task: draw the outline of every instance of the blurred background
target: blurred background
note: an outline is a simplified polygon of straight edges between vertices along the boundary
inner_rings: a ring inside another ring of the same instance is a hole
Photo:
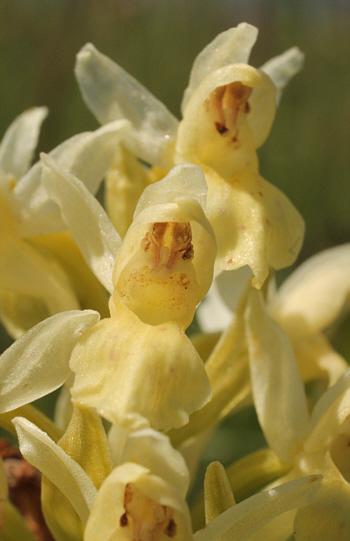
[[[88,41],[121,65],[144,85],[176,115],[180,117],[180,104],[194,58],[218,33],[245,21],[259,27],[259,38],[251,56],[251,65],[258,66],[296,44],[306,55],[304,70],[294,78],[284,93],[271,134],[259,152],[262,175],[288,195],[306,220],[306,236],[299,262],[322,249],[349,241],[350,231],[350,69],[350,0],[15,0],[0,0],[0,138],[15,117],[29,107],[47,105],[51,113],[44,124],[38,150],[49,151],[61,142],[79,132],[97,128],[97,123],[82,101],[73,73],[76,52]],[[257,430],[254,418],[248,425],[245,418],[235,429],[231,422],[230,433],[235,435],[237,456],[249,450],[249,439],[244,431]],[[4,337],[2,350],[9,341]],[[232,459],[232,451],[224,462]]]

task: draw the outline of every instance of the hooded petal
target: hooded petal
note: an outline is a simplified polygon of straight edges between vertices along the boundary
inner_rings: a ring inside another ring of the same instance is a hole
[[[294,206],[282,192],[266,181],[256,173],[248,170],[228,182],[223,179],[212,170],[205,169],[206,178],[208,185],[208,199],[207,214],[215,233],[218,249],[216,265],[220,270],[232,270],[248,265],[254,273],[253,284],[259,289],[268,275],[269,268],[280,269],[291,265],[295,260],[300,250],[304,234],[304,221]]]
[[[236,539],[240,541],[248,540],[252,535],[265,525],[276,517],[292,509],[305,506],[314,500],[315,496],[321,485],[321,476],[313,476],[299,479],[290,482],[273,489],[257,494],[230,508],[221,514],[194,535],[194,541],[219,541],[221,534],[231,535],[230,539]]]
[[[246,316],[246,329],[248,344],[253,394],[258,417],[269,445],[281,459],[288,463],[292,461],[295,454],[300,448],[310,429],[306,398],[302,381],[298,372],[291,347],[284,332],[274,320],[269,316],[265,307],[260,293],[252,291],[250,295]]]
[[[191,541],[192,537],[190,519],[188,509],[183,499],[171,485],[148,469],[133,463],[126,463],[121,466],[117,467],[105,481],[99,491],[86,526],[84,541],[99,541],[103,539],[118,539],[118,541],[127,541],[131,539],[152,539],[152,541],[159,541],[165,536],[171,537],[175,541]]]
[[[113,310],[111,319],[103,320],[89,332],[85,332],[73,352],[70,365],[76,376],[71,392],[73,401],[96,409],[104,417],[110,421],[131,429],[137,429],[150,425],[158,429],[164,429],[185,424],[191,412],[202,407],[210,398],[210,385],[202,361],[189,340],[177,325],[171,322],[155,326],[145,324],[134,314],[121,304]],[[196,382],[195,388],[192,381]]]
[[[266,74],[248,65],[242,64],[236,64],[229,66],[223,67],[207,75],[192,95],[183,114],[183,119],[179,127],[176,148],[178,156],[177,161],[189,161],[200,164],[206,164],[214,169],[223,177],[228,180],[234,175],[252,165],[257,167],[255,149],[262,145],[268,135],[274,119],[276,108],[275,96],[276,90],[274,85]]]
[[[190,75],[189,85],[185,91],[183,101],[181,107],[183,113],[187,104],[194,92],[205,77],[210,73],[222,67],[238,63],[248,63],[251,50],[257,40],[258,31],[255,27],[246,23],[241,23],[236,28],[232,28],[220,34],[199,53],[194,62]]]
[[[100,314],[92,311],[71,311],[58,314],[40,323],[21,337],[0,356],[0,412],[9,411],[34,400],[51,392],[63,384],[70,374],[68,363],[71,352],[80,335],[89,327],[97,322]]]
[[[18,434],[20,449],[23,456],[52,482],[56,485],[72,504],[81,519],[85,524],[89,515],[89,511],[96,496],[97,491],[94,485],[81,466],[68,455],[43,432],[30,422],[23,418],[18,417],[13,420]]]
[[[35,149],[38,141],[41,125],[48,113],[47,107],[38,107],[27,110],[15,119],[6,132],[0,145],[0,168],[7,173],[13,175],[17,181],[26,173],[32,161]]]
[[[61,169],[49,156],[42,155],[41,159],[43,163],[43,177],[42,182],[51,198],[57,203],[61,211],[62,216],[88,264],[100,281],[111,294],[113,292],[112,279],[112,269],[121,244],[121,240],[104,210],[95,198],[77,178]]]
[[[144,429],[130,434],[127,440],[122,458],[122,463],[127,462],[131,462],[139,464],[149,469],[153,474],[157,475],[166,481],[179,492],[179,494],[185,499],[189,484],[189,473],[184,459],[180,453],[172,447],[169,438],[165,435],[151,429]]]
[[[271,78],[277,89],[276,99],[278,104],[281,98],[284,87],[288,84],[292,77],[298,73],[302,69],[304,61],[304,54],[296,47],[289,49],[279,56],[273,58],[264,64],[260,69],[266,73]]]
[[[131,134],[124,140],[124,144],[135,154],[140,158],[153,165],[165,166],[169,165],[178,123],[177,119],[169,112],[167,108],[130,75],[110,59],[97,51],[93,44],[86,44],[78,54],[75,72],[85,102],[102,125],[114,120],[125,118],[131,122],[133,128]]]
[[[300,329],[307,333],[323,330],[338,318],[349,301],[350,295],[350,243],[326,250],[312,257],[302,264],[283,284],[278,291],[273,304],[273,310],[280,320],[290,320],[299,325]]]
[[[50,152],[49,156],[57,162],[59,167],[79,178],[92,193],[96,192],[102,180],[114,157],[116,146],[129,129],[129,123],[125,121],[117,121],[92,132],[82,133],[66,141]],[[42,164],[38,161],[28,172],[17,185],[13,192],[13,209],[16,216],[16,233],[20,236],[26,237],[46,233],[57,232],[66,229],[56,205],[49,198],[45,189],[41,184]]]
[[[216,249],[213,231],[204,213],[206,186],[203,174],[199,167],[189,164],[182,164],[172,169],[164,179],[147,187],[142,194],[134,215],[134,220],[125,237],[113,271],[114,295],[115,301],[125,304],[145,322],[154,325],[173,320],[186,329],[192,320],[196,306],[209,289],[212,279]]]

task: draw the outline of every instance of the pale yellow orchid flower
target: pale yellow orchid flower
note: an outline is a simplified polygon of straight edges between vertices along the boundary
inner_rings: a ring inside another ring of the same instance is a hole
[[[73,370],[75,378],[71,391],[73,402],[94,408],[109,421],[134,429],[150,425],[158,429],[167,429],[184,425],[193,411],[199,409],[210,399],[211,393],[209,381],[202,360],[184,332],[192,319],[197,305],[209,289],[212,279],[216,249],[213,231],[205,216],[206,184],[201,168],[190,164],[177,166],[162,181],[148,187],[139,202],[132,225],[123,243],[100,205],[80,181],[62,170],[47,156],[43,156],[43,184],[60,209],[68,228],[92,270],[111,294],[110,305],[111,317],[97,323],[98,313],[90,311],[53,316],[33,329],[3,354],[3,370],[5,381],[0,395],[2,402],[1,411],[8,411],[29,402],[28,398],[41,396],[64,382]],[[66,335],[67,346],[61,356],[56,353],[55,325],[59,334]],[[25,363],[28,371],[38,373],[38,378],[31,378],[25,393],[21,392],[26,378],[21,376]],[[9,379],[6,375],[11,362],[16,377]],[[57,368],[50,379],[50,366],[53,361]],[[97,324],[88,330],[92,320]],[[81,338],[77,333],[81,327]]]
[[[283,328],[291,344],[303,381],[323,380],[330,386],[344,373],[348,366],[346,362],[332,347],[327,337],[327,330],[336,324],[347,309],[350,292],[349,270],[350,266],[350,245],[346,244],[323,251],[310,258],[300,265],[284,282],[278,289],[271,287],[267,297],[267,304],[270,314]],[[248,268],[233,272],[223,273],[217,277],[209,293],[198,309],[197,316],[203,331],[214,332],[226,328],[230,323],[240,295],[251,278]]]
[[[256,70],[247,64],[250,52],[257,36],[257,28],[244,23],[219,35],[196,58],[182,104],[183,119],[181,123],[151,94],[119,66],[100,53],[90,43],[84,47],[77,56],[76,74],[85,102],[102,124],[125,117],[132,123],[132,129],[121,145],[128,150],[120,149],[107,182],[107,206],[120,233],[124,234],[131,216],[128,206],[134,206],[146,183],[160,180],[174,163],[190,162],[203,166],[208,186],[208,217],[214,229],[218,246],[216,265],[221,270],[236,269],[248,264],[254,272],[254,285],[259,288],[267,277],[270,267],[280,269],[293,263],[300,249],[303,237],[304,227],[301,217],[286,197],[259,175],[256,148],[262,144],[270,131],[276,108],[276,100],[291,77],[301,69],[303,54],[295,47]],[[148,173],[131,154],[154,166]]]
[[[27,460],[38,468],[75,511],[85,533],[79,534],[77,529],[74,537],[70,531],[69,524],[61,513],[61,519],[65,526],[65,537],[61,537],[59,527],[54,529],[56,539],[95,541],[106,539],[149,541],[165,541],[170,538],[179,541],[221,541],[225,539],[246,540],[276,517],[296,507],[301,508],[314,500],[320,486],[321,476],[314,476],[296,480],[264,493],[256,495],[237,505],[226,506],[226,510],[211,507],[211,511],[207,515],[207,526],[193,534],[185,497],[188,485],[188,472],[182,456],[172,448],[167,437],[151,429],[147,429],[132,433],[119,441],[118,463],[110,473],[105,474],[105,478],[97,491],[90,475],[94,476],[90,461],[80,464],[82,454],[78,450],[87,444],[85,457],[91,453],[97,434],[80,425],[80,429],[68,429],[69,439],[57,445],[43,432],[24,418],[17,418],[13,421],[17,429],[21,451]],[[217,501],[219,487],[206,482],[206,493],[211,501]],[[78,432],[80,437],[67,445]],[[103,438],[101,433],[97,440],[99,445]],[[55,508],[50,513],[55,515]],[[68,508],[62,507],[66,513]],[[85,471],[90,468],[90,474]]]
[[[289,513],[279,519],[279,523],[270,525],[263,533],[269,540],[280,541],[285,538],[284,533],[294,534],[296,540],[309,541],[337,539],[346,541],[350,536],[350,524],[348,510],[350,501],[349,452],[350,370],[344,373],[334,385],[320,398],[310,416],[308,412],[307,401],[301,378],[298,372],[290,345],[281,327],[268,315],[261,296],[256,292],[252,292],[250,298],[246,315],[246,328],[250,358],[251,375],[254,400],[259,420],[269,445],[280,459],[290,466],[290,472],[272,484],[275,486],[304,475],[323,474],[322,486],[313,503],[304,509]]]
[[[39,134],[40,126],[47,113],[47,109],[43,107],[28,110],[18,117],[7,130],[0,145],[0,319],[10,334],[15,338],[45,318],[61,311],[91,307],[106,312],[106,293],[86,266],[76,246],[67,233],[61,233],[66,229],[56,205],[49,198],[41,182],[42,167],[40,161],[30,168]],[[78,176],[92,193],[96,191],[112,160],[116,146],[128,128],[127,121],[118,121],[96,131],[80,134],[66,141],[49,154],[65,169]]]

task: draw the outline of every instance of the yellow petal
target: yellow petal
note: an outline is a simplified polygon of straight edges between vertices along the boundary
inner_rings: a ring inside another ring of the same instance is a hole
[[[177,541],[190,541],[192,537],[189,515],[187,507],[184,501],[174,489],[161,478],[151,474],[149,470],[137,464],[126,463],[116,468],[106,480],[99,491],[86,526],[84,541],[99,541],[103,539],[118,539],[118,541],[130,541],[130,539],[160,541],[168,536]]]
[[[115,287],[115,299],[130,308],[143,322],[155,325],[171,320],[186,328],[192,320],[197,305],[209,289],[212,279],[216,249],[213,231],[204,213],[206,194],[206,185],[203,173],[196,165],[182,164],[172,169],[164,179],[147,187],[143,193],[136,209],[133,223],[125,237],[113,273],[113,283]]]
[[[144,188],[151,182],[146,170],[132,154],[120,146],[117,150],[113,163],[107,173],[105,187],[105,201],[108,214],[119,235],[123,238],[127,231],[133,220],[133,215],[138,201]]]
[[[215,232],[218,249],[216,264],[219,269],[226,270],[236,269],[248,264],[254,274],[253,285],[260,288],[267,276],[270,268],[279,269],[289,266],[295,261],[301,247],[304,231],[304,222],[295,208],[285,195],[252,170],[248,170],[227,182],[219,176],[212,170],[206,169],[205,173],[208,186],[208,193],[207,214]]]
[[[176,149],[178,156],[178,161],[188,160],[194,163],[205,164],[211,167],[219,174],[228,179],[233,175],[243,170],[251,163],[256,161],[255,149],[263,143],[269,133],[274,117],[276,108],[275,97],[276,89],[269,77],[262,72],[244,64],[234,64],[214,71],[208,74],[193,93],[185,109],[182,121],[179,126]]]
[[[209,382],[201,359],[187,337],[176,324],[170,322],[155,326],[145,324],[134,314],[122,305],[118,305],[114,310],[111,318],[102,321],[89,332],[84,333],[73,352],[70,365],[76,376],[72,391],[73,401],[95,408],[104,417],[117,424],[135,429],[143,427],[149,424],[158,429],[165,429],[186,424],[190,413],[202,407],[209,399],[211,394]]]
[[[350,499],[350,486],[340,482],[334,482],[330,484],[323,485],[313,502],[307,506],[298,510],[294,523],[294,535],[296,541],[329,541],[333,540],[342,541],[348,541],[350,538],[350,517],[349,513]]]

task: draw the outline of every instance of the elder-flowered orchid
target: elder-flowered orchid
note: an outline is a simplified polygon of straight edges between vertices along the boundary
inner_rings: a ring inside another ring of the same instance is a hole
[[[344,244],[324,251],[310,258],[299,266],[283,283],[277,290],[272,283],[267,294],[268,312],[283,328],[292,346],[298,367],[304,382],[322,380],[330,386],[345,372],[348,366],[346,361],[333,349],[327,338],[327,331],[339,321],[347,308],[350,291],[349,273],[350,265],[350,244]],[[237,309],[238,300],[245,285],[252,278],[248,269],[242,269],[238,272],[223,273],[217,277],[209,293],[198,309],[198,319],[203,331],[212,332],[224,329],[231,323],[232,315]],[[217,313],[215,320],[211,317],[213,312]]]
[[[134,221],[122,244],[120,238],[101,206],[80,181],[58,167],[50,157],[43,156],[43,185],[59,207],[68,228],[92,270],[111,294],[110,305],[111,317],[98,322],[97,312],[70,312],[52,317],[34,328],[3,354],[2,365],[5,380],[1,388],[2,406],[1,411],[8,411],[28,402],[28,395],[22,392],[27,380],[18,363],[39,375],[39,382],[33,380],[27,391],[32,397],[41,396],[63,383],[72,369],[76,377],[71,392],[73,402],[94,408],[109,421],[134,428],[150,425],[160,429],[167,429],[185,424],[190,413],[202,407],[211,397],[210,385],[201,359],[184,332],[192,319],[197,305],[209,289],[212,279],[216,249],[213,231],[205,215],[206,184],[200,167],[192,165],[178,165],[162,181],[150,186],[144,191],[135,213]],[[66,348],[62,354],[58,340],[59,333],[66,338]],[[54,358],[57,368],[50,378],[50,366]],[[12,362],[14,378],[5,377]],[[86,327],[92,323],[91,332]]]
[[[323,475],[322,486],[314,502],[303,510],[287,514],[279,519],[278,526],[272,524],[264,533],[267,538],[278,541],[285,539],[287,531],[291,535],[294,530],[295,539],[305,541],[337,539],[346,540],[350,535],[350,522],[348,516],[348,509],[350,501],[349,466],[349,424],[350,370],[346,371],[320,398],[310,416],[308,410],[306,396],[290,345],[282,329],[267,313],[262,296],[257,292],[251,292],[246,315],[246,328],[250,358],[251,376],[254,401],[260,423],[270,447],[283,462],[290,465],[290,472],[274,483],[276,485],[306,475],[319,474]]]
[[[61,218],[57,205],[50,199],[41,183],[42,167],[40,161],[30,168],[38,138],[41,124],[47,113],[47,108],[32,108],[22,114],[10,125],[0,145],[0,318],[11,335],[16,338],[44,318],[64,310],[78,309],[91,303],[92,307],[104,310],[106,299],[104,291],[86,267],[76,247],[67,234],[61,234],[67,228]],[[128,128],[128,121],[118,121],[93,132],[82,133],[64,142],[50,153],[62,168],[78,176],[92,193],[96,192],[112,160],[116,146]]]
[[[188,486],[188,472],[182,456],[172,448],[167,437],[151,429],[146,429],[131,433],[118,441],[113,438],[114,445],[120,448],[113,453],[120,458],[110,471],[105,470],[104,477],[96,482],[96,473],[101,467],[97,463],[93,469],[88,458],[94,451],[94,444],[106,448],[106,439],[101,430],[102,424],[96,424],[92,431],[85,419],[93,414],[87,410],[78,408],[77,416],[72,421],[65,436],[57,444],[33,424],[22,418],[14,419],[23,455],[43,473],[43,483],[52,485],[54,492],[44,494],[46,517],[57,539],[83,539],[87,541],[98,541],[102,538],[109,539],[148,541],[164,541],[171,539],[182,541],[213,541],[232,538],[244,541],[276,517],[292,509],[310,504],[319,490],[321,476],[313,476],[296,480],[270,491],[254,496],[238,505],[231,504],[223,513],[220,507],[220,485],[213,486],[213,475],[207,474],[206,487],[207,498],[210,502],[207,511],[207,527],[193,534],[189,512],[185,499]],[[57,520],[58,512],[53,502],[60,505],[60,525]],[[71,436],[79,431],[80,438],[75,440]],[[67,515],[73,511],[74,515],[70,515],[70,522],[66,521]],[[72,523],[76,528],[74,537]],[[50,499],[55,492],[56,499]],[[82,527],[79,534],[78,523]]]
[[[259,288],[267,277],[270,267],[280,269],[293,263],[299,251],[303,237],[304,225],[298,212],[283,194],[259,175],[256,150],[265,140],[271,128],[276,108],[276,100],[291,77],[300,70],[303,60],[302,54],[296,47],[267,63],[259,70],[247,65],[250,52],[257,36],[257,29],[244,23],[219,35],[196,58],[182,104],[183,121],[179,122],[158,100],[119,66],[100,53],[90,43],[83,48],[77,57],[76,74],[85,102],[102,124],[116,119],[127,118],[132,124],[132,130],[124,140],[107,181],[107,196],[108,208],[113,215],[123,207],[122,199],[129,205],[136,204],[138,196],[146,184],[161,179],[174,163],[189,162],[203,166],[208,186],[207,214],[216,234],[218,249],[216,264],[220,270],[236,269],[248,264],[254,272],[254,285]],[[150,172],[145,171],[132,154],[154,167]],[[130,213],[123,210],[124,220],[130,219]],[[120,230],[122,235],[129,224],[124,223]]]

